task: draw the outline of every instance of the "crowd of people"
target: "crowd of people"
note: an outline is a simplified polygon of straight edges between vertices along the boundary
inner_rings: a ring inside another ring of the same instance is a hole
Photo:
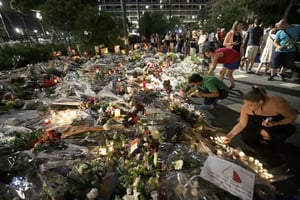
[[[247,27],[242,21],[238,20],[234,22],[231,29],[226,32],[224,28],[214,31],[208,33],[204,30],[188,32],[184,35],[177,33],[173,34],[169,31],[161,41],[161,47],[157,46],[157,38],[152,40],[150,44],[163,53],[172,52],[176,52],[188,55],[196,55],[203,59],[207,59],[211,62],[208,71],[204,74],[195,73],[190,75],[188,80],[190,88],[181,96],[185,98],[189,97],[204,98],[204,103],[198,107],[201,109],[213,109],[218,100],[226,98],[231,90],[236,87],[233,72],[238,69],[242,70],[247,74],[254,73],[259,76],[261,68],[265,66],[265,74],[270,74],[267,80],[272,81],[278,72],[282,81],[285,81],[285,72],[288,68],[292,73],[297,74],[299,82],[299,70],[295,66],[295,62],[299,62],[297,55],[298,50],[296,43],[300,37],[300,25],[296,24],[290,24],[286,18],[282,19],[275,24],[264,28],[262,19],[256,18],[253,23]],[[269,95],[264,87],[258,86],[253,86],[248,93],[244,94],[243,99],[243,105],[241,109],[239,121],[226,136],[224,142],[229,143],[237,134],[242,134],[242,139],[249,145],[271,144],[278,147],[290,136],[297,130],[293,124],[296,120],[297,114],[288,101],[280,96]],[[219,71],[219,75],[214,77],[214,72],[218,64],[224,65]],[[230,84],[228,87],[223,80],[225,76],[229,80]],[[252,71],[256,62],[259,63],[256,70]]]
[[[213,31],[207,31],[203,29],[183,32],[177,31],[169,31],[164,35],[154,34],[148,39],[142,35],[140,45],[134,46],[131,42],[131,49],[138,48],[154,48],[163,53],[172,52],[181,53],[185,55],[196,55],[203,59],[204,62],[211,60],[211,67],[208,74],[212,74],[216,63],[221,63],[227,65],[227,70],[222,69],[218,78],[223,79],[225,74],[230,81],[230,89],[235,87],[232,74],[235,69],[239,69],[248,74],[252,74],[261,75],[261,71],[264,66],[264,74],[269,76],[267,80],[271,81],[275,79],[276,75],[280,76],[282,81],[286,81],[286,70],[290,70],[293,79],[296,83],[300,83],[300,69],[299,65],[300,59],[296,54],[299,50],[294,42],[299,40],[300,28],[300,24],[289,24],[288,19],[283,19],[276,23],[266,26],[261,18],[256,18],[253,23],[248,25],[239,19],[233,22],[231,29],[226,31],[225,28],[218,28]],[[222,63],[226,56],[218,62],[210,56],[205,55],[204,48],[208,44],[214,46],[217,51],[222,51],[216,49],[225,48],[232,49],[239,53],[240,57],[239,67],[234,66],[233,69],[228,69],[228,63]],[[253,69],[255,63],[259,63],[255,70]]]

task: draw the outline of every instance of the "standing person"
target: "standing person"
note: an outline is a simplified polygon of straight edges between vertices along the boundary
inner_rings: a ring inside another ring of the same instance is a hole
[[[241,60],[240,54],[236,51],[232,49],[228,48],[220,48],[216,49],[215,47],[210,45],[206,45],[203,49],[205,55],[211,58],[211,65],[209,70],[208,71],[207,75],[213,74],[214,71],[218,63],[223,64],[223,68],[219,71],[219,79],[223,81],[225,74],[228,79],[229,80],[231,85],[230,85],[229,89],[233,89],[235,86],[235,82],[233,76],[233,72],[234,70],[239,68],[240,64],[240,58]]]
[[[259,52],[260,46],[263,40],[263,35],[264,31],[262,27],[260,26],[262,22],[263,21],[259,18],[256,18],[254,22],[254,25],[249,28],[246,35],[245,41],[247,41],[247,45],[246,49],[245,56],[247,60],[245,69],[247,73],[250,73],[254,63],[256,57]]]
[[[276,33],[277,29],[276,27],[272,27],[266,34],[266,43],[261,55],[260,60],[260,62],[256,70],[255,74],[258,75],[260,71],[264,64],[265,68],[265,75],[267,72],[271,67],[272,56],[273,56],[275,48],[273,44],[274,40],[274,37]]]
[[[281,144],[290,136],[296,131],[295,126],[291,124],[294,123],[297,117],[297,113],[289,104],[285,99],[280,96],[268,95],[264,87],[258,86],[253,86],[249,92],[243,96],[243,105],[241,109],[240,117],[239,121],[225,137],[225,143],[230,143],[232,139],[237,135],[241,133],[242,137],[246,144],[251,145],[262,144]]]
[[[275,47],[275,50],[274,55],[272,60],[272,64],[271,75],[268,79],[269,81],[273,80],[277,69],[281,68],[280,70],[280,74],[282,81],[285,81],[285,77],[284,74],[287,68],[288,69],[292,69],[296,56],[296,46],[292,43],[300,38],[300,24],[289,24],[288,20],[285,18],[281,19],[277,24],[276,22],[276,27],[279,29],[274,37],[274,41],[273,43]]]
[[[243,35],[242,30],[243,26],[243,22],[239,20],[238,20],[234,22],[231,30],[226,34],[223,44],[226,48],[231,48],[238,52],[241,55],[243,55],[243,50],[242,45]]]
[[[213,76],[203,76],[203,77],[199,74],[197,73],[193,73],[189,78],[189,84],[193,87],[185,94],[185,98],[187,96],[193,96],[197,97],[204,98],[204,105],[200,105],[199,109],[200,108],[205,109],[213,109],[217,99],[223,99],[227,97],[228,95],[229,90],[227,86],[225,85],[223,81],[219,80],[217,77]]]
[[[218,45],[219,48],[225,47],[223,45],[224,40],[226,35],[225,28],[221,28],[221,29],[217,31],[216,36],[216,38]]]
[[[208,39],[208,35],[206,34],[204,30],[201,29],[199,33],[198,43],[199,53],[201,58],[204,58],[203,51],[203,47],[206,43]]]

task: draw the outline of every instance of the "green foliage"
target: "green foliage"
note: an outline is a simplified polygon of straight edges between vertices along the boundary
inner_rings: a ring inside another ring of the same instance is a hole
[[[77,19],[75,24],[74,31],[76,37],[80,44],[82,44],[83,48],[87,48],[87,47],[96,45],[103,44],[111,50],[113,50],[114,45],[121,45],[125,42],[120,41],[120,36],[122,32],[122,25],[121,20],[117,18],[117,17],[105,12],[98,13],[97,7],[90,6],[86,6],[78,15],[78,19]]]
[[[151,12],[145,12],[143,16],[140,18],[139,23],[139,32],[144,35],[148,38],[152,33],[156,33],[163,34],[168,28],[168,22],[166,18],[163,14],[163,13],[158,12],[154,12],[150,13]]]
[[[6,70],[10,69],[14,67],[18,68],[19,67],[23,67],[27,65],[28,64],[32,64],[40,62],[48,61],[51,57],[51,53],[53,49],[62,49],[62,53],[65,48],[63,45],[59,44],[52,44],[46,45],[34,44],[30,46],[22,44],[16,44],[12,46],[6,45],[0,48],[0,70]]]
[[[218,27],[223,27],[227,29],[225,30],[230,30],[234,21],[245,18],[248,15],[245,11],[245,7],[242,2],[244,1],[236,0],[220,0],[218,1],[214,1],[216,2],[212,5],[210,13],[207,22],[204,26],[206,30],[211,31],[209,30],[214,30]]]
[[[40,8],[42,16],[43,16],[43,22],[47,24],[50,27],[54,27],[59,30],[66,31],[71,31],[73,28],[78,15],[79,11],[81,11],[84,5],[82,4],[81,4],[80,0],[47,0]]]
[[[40,5],[44,3],[45,3],[46,0],[10,0],[10,4],[11,8],[19,11],[24,12],[30,11],[34,9],[34,10],[38,10]]]
[[[259,17],[262,18],[264,25],[268,26],[269,24],[273,24],[283,17],[287,7],[288,7],[290,1],[288,0],[259,1],[255,0],[218,0],[213,3],[210,11],[209,16],[204,27],[207,30],[214,30],[218,27],[224,27],[227,31],[230,30],[235,20],[241,19],[247,24],[253,23],[255,17]],[[299,10],[299,5],[294,5],[287,16],[289,18],[290,18],[292,23],[299,22],[300,20],[300,13],[296,11]]]
[[[36,129],[38,130],[33,131],[30,133],[22,133],[16,132],[14,133],[15,139],[11,141],[11,147],[16,150],[24,150],[29,148],[27,147],[29,147],[37,141],[39,137],[43,134],[43,131],[40,129]]]

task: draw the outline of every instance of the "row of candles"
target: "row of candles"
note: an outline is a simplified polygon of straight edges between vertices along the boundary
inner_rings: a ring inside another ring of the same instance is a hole
[[[251,156],[247,156],[242,150],[235,149],[231,147],[228,145],[224,144],[224,136],[217,136],[215,137],[210,137],[210,139],[221,147],[223,148],[217,149],[216,154],[221,157],[222,156],[231,155],[233,159],[237,160],[238,159],[246,166],[248,166],[256,173],[262,178],[270,180],[274,178],[274,175],[269,172],[268,171],[268,170],[264,168],[263,163]]]

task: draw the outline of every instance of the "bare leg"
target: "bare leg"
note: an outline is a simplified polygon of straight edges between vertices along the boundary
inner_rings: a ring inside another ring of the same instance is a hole
[[[248,63],[249,61],[248,71],[251,71],[252,68],[254,63],[254,58],[250,57],[252,58],[249,58],[249,60]]]
[[[219,78],[220,80],[224,80],[224,76],[226,71],[226,69],[224,66],[219,72]]]
[[[260,133],[264,140],[271,140],[270,136],[265,129],[262,129]]]
[[[235,82],[233,76],[233,71],[235,70],[226,69],[226,76],[230,82],[231,83],[230,88],[230,89],[235,88]]]
[[[264,63],[260,62],[256,70],[255,74],[258,74],[260,71],[263,65],[267,65]]]
[[[271,67],[271,63],[266,63],[265,69],[265,73],[266,75],[268,71],[269,71]]]
[[[271,68],[271,74],[269,78],[267,79],[270,81],[272,81],[274,78],[275,74],[277,70],[277,68]]]

